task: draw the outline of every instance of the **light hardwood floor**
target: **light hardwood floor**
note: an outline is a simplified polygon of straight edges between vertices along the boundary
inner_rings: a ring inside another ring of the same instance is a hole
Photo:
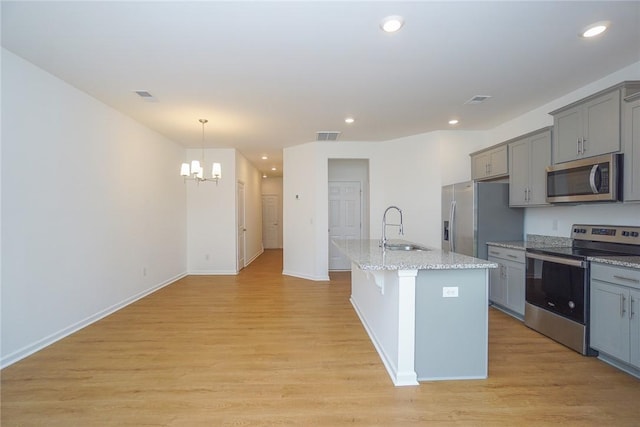
[[[349,273],[331,274],[332,282],[312,282],[282,275],[282,251],[269,250],[237,276],[189,276],[1,371],[1,426],[167,426],[288,425],[297,426],[510,425],[640,426],[640,381],[593,358],[584,357],[540,335],[497,310],[490,310],[489,376],[488,380],[431,382],[414,387],[394,387],[350,303]]]

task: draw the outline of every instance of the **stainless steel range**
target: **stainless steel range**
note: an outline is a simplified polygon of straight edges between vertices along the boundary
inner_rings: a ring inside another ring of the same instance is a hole
[[[562,247],[528,248],[526,252],[526,260],[525,325],[585,355],[597,355],[596,351],[589,348],[589,302],[590,260],[596,257],[625,256],[640,256],[640,227],[626,226],[579,225],[572,226],[572,246]]]

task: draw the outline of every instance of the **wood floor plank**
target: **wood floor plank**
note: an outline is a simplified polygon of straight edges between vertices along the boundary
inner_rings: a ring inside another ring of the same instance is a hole
[[[503,425],[640,426],[640,381],[593,358],[584,357],[526,328],[523,324],[496,310],[490,310],[489,376],[488,380],[428,382],[416,387],[394,387],[349,301],[350,273],[332,273],[330,282],[312,282],[282,275],[282,251],[268,250],[237,276],[189,276],[1,371],[1,426],[146,426],[279,425],[302,426]]]

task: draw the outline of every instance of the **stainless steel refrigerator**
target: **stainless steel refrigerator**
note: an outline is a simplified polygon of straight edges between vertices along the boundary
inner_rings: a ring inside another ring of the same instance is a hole
[[[487,250],[486,243],[490,241],[519,241],[523,240],[524,213],[522,208],[509,208],[509,190],[508,183],[478,182],[470,181],[444,186],[442,190],[442,249],[480,258],[487,259]]]

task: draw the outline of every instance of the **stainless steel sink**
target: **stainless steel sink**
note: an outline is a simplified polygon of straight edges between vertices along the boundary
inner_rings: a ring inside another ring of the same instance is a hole
[[[417,245],[409,243],[387,243],[384,248],[389,250],[396,251],[428,251],[431,249]]]

